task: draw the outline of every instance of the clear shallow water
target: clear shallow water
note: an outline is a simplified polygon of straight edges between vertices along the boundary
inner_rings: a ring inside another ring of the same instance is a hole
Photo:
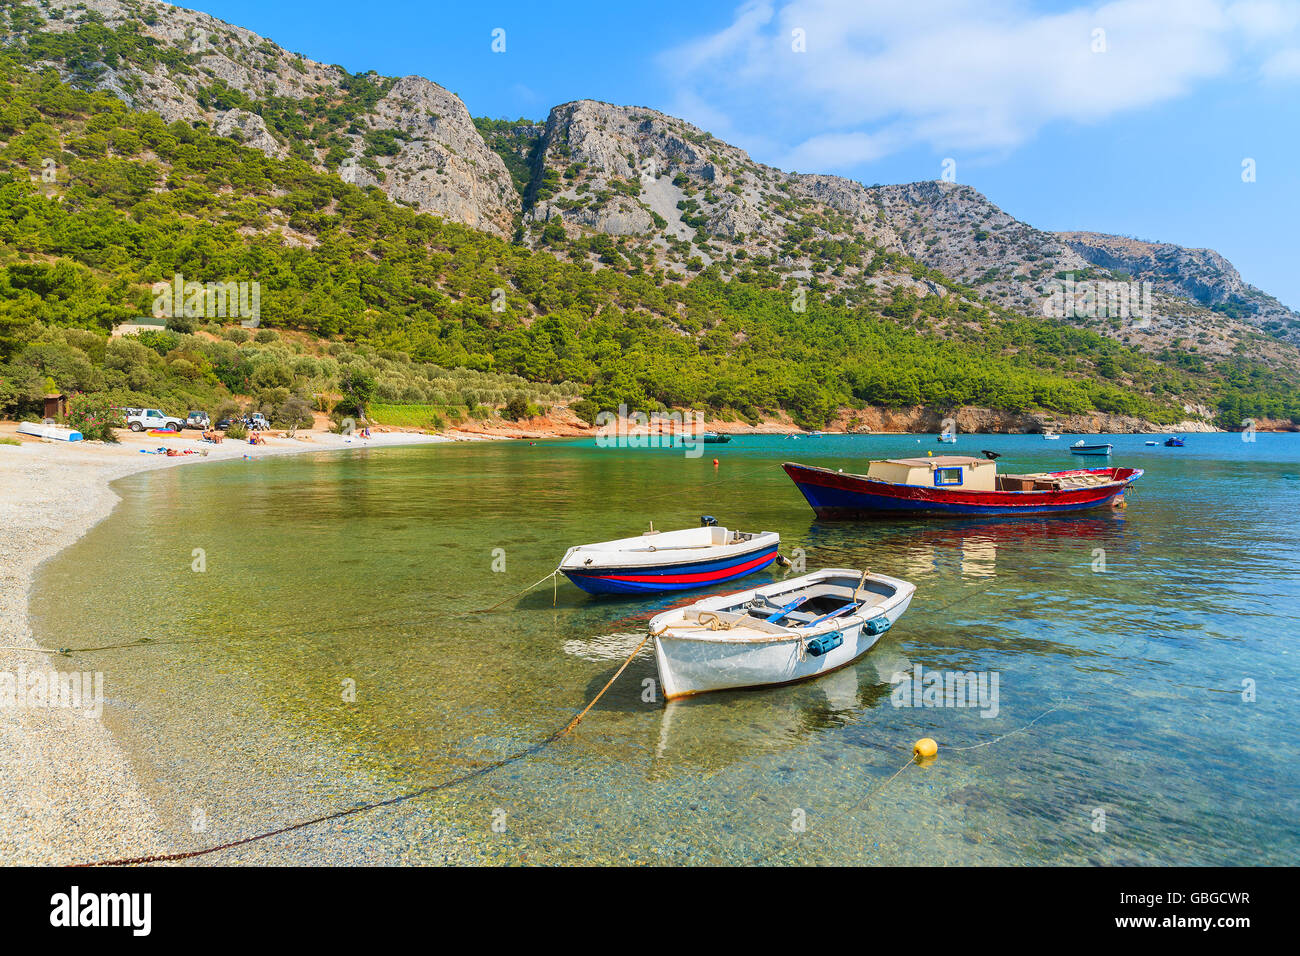
[[[178,850],[212,845],[444,779],[547,737],[593,697],[644,633],[647,618],[673,601],[591,599],[562,580],[554,598],[549,584],[491,614],[474,613],[543,577],[570,544],[695,524],[701,513],[743,530],[779,530],[785,554],[803,547],[809,566],[867,567],[915,581],[919,594],[898,626],[860,663],[814,683],[661,703],[641,700],[655,663],[643,652],[569,739],[456,789],[206,857],[213,862],[628,861],[682,863],[1294,863],[1300,844],[1300,666],[1300,435],[1192,435],[1185,449],[1145,448],[1142,436],[1113,436],[1116,464],[1147,468],[1124,511],[1045,519],[864,523],[820,523],[778,466],[785,459],[856,470],[865,458],[938,452],[932,436],[743,437],[692,460],[670,450],[604,450],[591,441],[427,446],[188,467],[130,477],[116,486],[125,499],[111,517],[43,569],[32,602],[38,637],[48,645],[87,647],[151,638],[149,646],[75,655],[67,667],[105,671],[107,723],[129,750]],[[998,716],[967,708],[894,707],[890,676],[911,666],[999,674]],[[1004,471],[1077,467],[1067,444],[1025,436],[963,436],[954,452],[1002,451]],[[939,760],[893,777],[920,736],[939,740]],[[207,571],[192,572],[195,548],[204,548]],[[1258,699],[1241,699],[1248,678]]]

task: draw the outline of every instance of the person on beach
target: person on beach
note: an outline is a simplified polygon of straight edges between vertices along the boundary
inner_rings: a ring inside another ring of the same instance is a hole
[[[259,432],[252,432],[249,436],[248,441],[250,445],[265,445],[266,443],[265,437]]]

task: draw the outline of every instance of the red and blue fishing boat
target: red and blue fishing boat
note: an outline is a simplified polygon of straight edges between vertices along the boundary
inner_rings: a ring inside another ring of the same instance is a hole
[[[1073,512],[1119,504],[1127,487],[1144,473],[1140,469],[1124,468],[1084,469],[1043,473],[998,475],[995,461],[957,456],[938,456],[871,461],[865,476],[789,462],[782,465],[820,519],[840,519],[888,516],[934,516],[1031,515]]]
[[[666,532],[649,531],[639,536],[572,547],[566,553],[558,569],[577,586],[591,594],[644,594],[700,588],[732,580],[762,570],[778,559],[779,534],[772,532],[750,533],[730,530],[719,526],[706,516],[702,527]]]

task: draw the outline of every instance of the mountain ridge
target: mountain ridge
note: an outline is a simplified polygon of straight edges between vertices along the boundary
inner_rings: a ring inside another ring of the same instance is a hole
[[[1013,218],[970,186],[940,181],[871,186],[831,174],[786,172],[754,161],[745,151],[661,111],[582,98],[558,105],[512,150],[501,150],[458,97],[426,77],[356,74],[290,52],[254,32],[198,11],[145,0],[88,0],[73,7],[54,0],[6,6],[38,13],[11,23],[10,48],[23,39],[35,51],[34,67],[54,66],[69,82],[108,91],[170,120],[200,121],[274,157],[294,155],[359,186],[376,186],[396,201],[539,249],[547,223],[556,220],[570,237],[608,236],[647,264],[682,279],[716,264],[725,278],[757,260],[778,273],[837,292],[861,283],[886,293],[938,294],[935,288],[880,261],[876,253],[902,253],[1022,316],[1040,314],[1059,276],[1077,274],[1085,281],[1152,281],[1157,293],[1152,321],[1115,323],[1111,316],[1067,315],[1066,319],[1152,353],[1183,347],[1216,360],[1245,348],[1262,352],[1265,361],[1294,367],[1300,357],[1252,335],[1256,330],[1275,342],[1300,343],[1300,315],[1246,282],[1223,256],[1160,243],[1160,254],[1119,254],[1122,237],[1080,232],[1049,233]],[[600,241],[585,256],[596,268],[608,264],[610,244]]]
[[[67,181],[39,189],[60,229],[46,234],[17,219],[0,288],[20,310],[34,289],[70,281],[22,263],[68,258],[100,272],[90,278],[100,327],[157,274],[270,277],[264,300],[271,324],[371,342],[441,364],[507,371],[533,381],[578,381],[587,403],[702,401],[711,408],[796,409],[801,421],[826,421],[835,404],[958,405],[1125,413],[1219,415],[1226,423],[1291,407],[1279,388],[1297,369],[1296,349],[1237,318],[1182,298],[1175,283],[1150,298],[1171,312],[1144,324],[1065,315],[1070,333],[1043,319],[1043,287],[1075,272],[1083,283],[1130,279],[1089,260],[1060,237],[1017,221],[969,186],[936,181],[872,187],[841,177],[780,171],[681,119],[650,109],[580,99],[553,108],[544,122],[473,119],[457,98],[425,78],[357,74],[307,61],[247,32],[194,36],[215,21],[206,15],[134,0],[93,0],[69,20],[54,2],[40,6],[62,23],[46,32],[33,5],[0,5],[9,29],[0,57],[30,78],[10,88],[0,130],[11,171],[40,180],[38,165],[54,154]],[[128,265],[66,241],[60,207],[72,198],[78,215],[126,214],[107,234],[158,214],[184,250],[175,256],[165,244]],[[56,79],[106,93],[64,116]],[[193,255],[195,243],[232,243],[229,256]],[[439,217],[431,222],[394,215],[379,202]],[[270,73],[227,68],[233,51]],[[145,114],[120,114],[123,90]],[[169,94],[167,112],[147,108],[162,92]],[[1204,323],[1188,345],[1188,315]],[[297,270],[324,284],[300,289]],[[1243,288],[1227,283],[1225,302]]]

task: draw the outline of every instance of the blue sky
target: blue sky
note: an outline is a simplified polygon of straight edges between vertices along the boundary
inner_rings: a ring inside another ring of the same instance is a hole
[[[543,118],[552,105],[583,97],[654,108],[683,117],[767,163],[804,172],[833,172],[871,184],[940,178],[944,159],[954,159],[957,181],[972,185],[1013,215],[1045,230],[1088,229],[1215,249],[1230,259],[1249,281],[1300,309],[1300,0],[1113,0],[1107,3],[1035,2],[1028,0],[830,0],[620,3],[453,3],[376,0],[363,4],[333,0],[199,0],[188,5],[251,29],[315,60],[391,75],[421,74],[459,94],[474,115]],[[505,53],[492,52],[492,30],[505,29]],[[1254,182],[1242,181],[1246,160],[1253,160]]]

